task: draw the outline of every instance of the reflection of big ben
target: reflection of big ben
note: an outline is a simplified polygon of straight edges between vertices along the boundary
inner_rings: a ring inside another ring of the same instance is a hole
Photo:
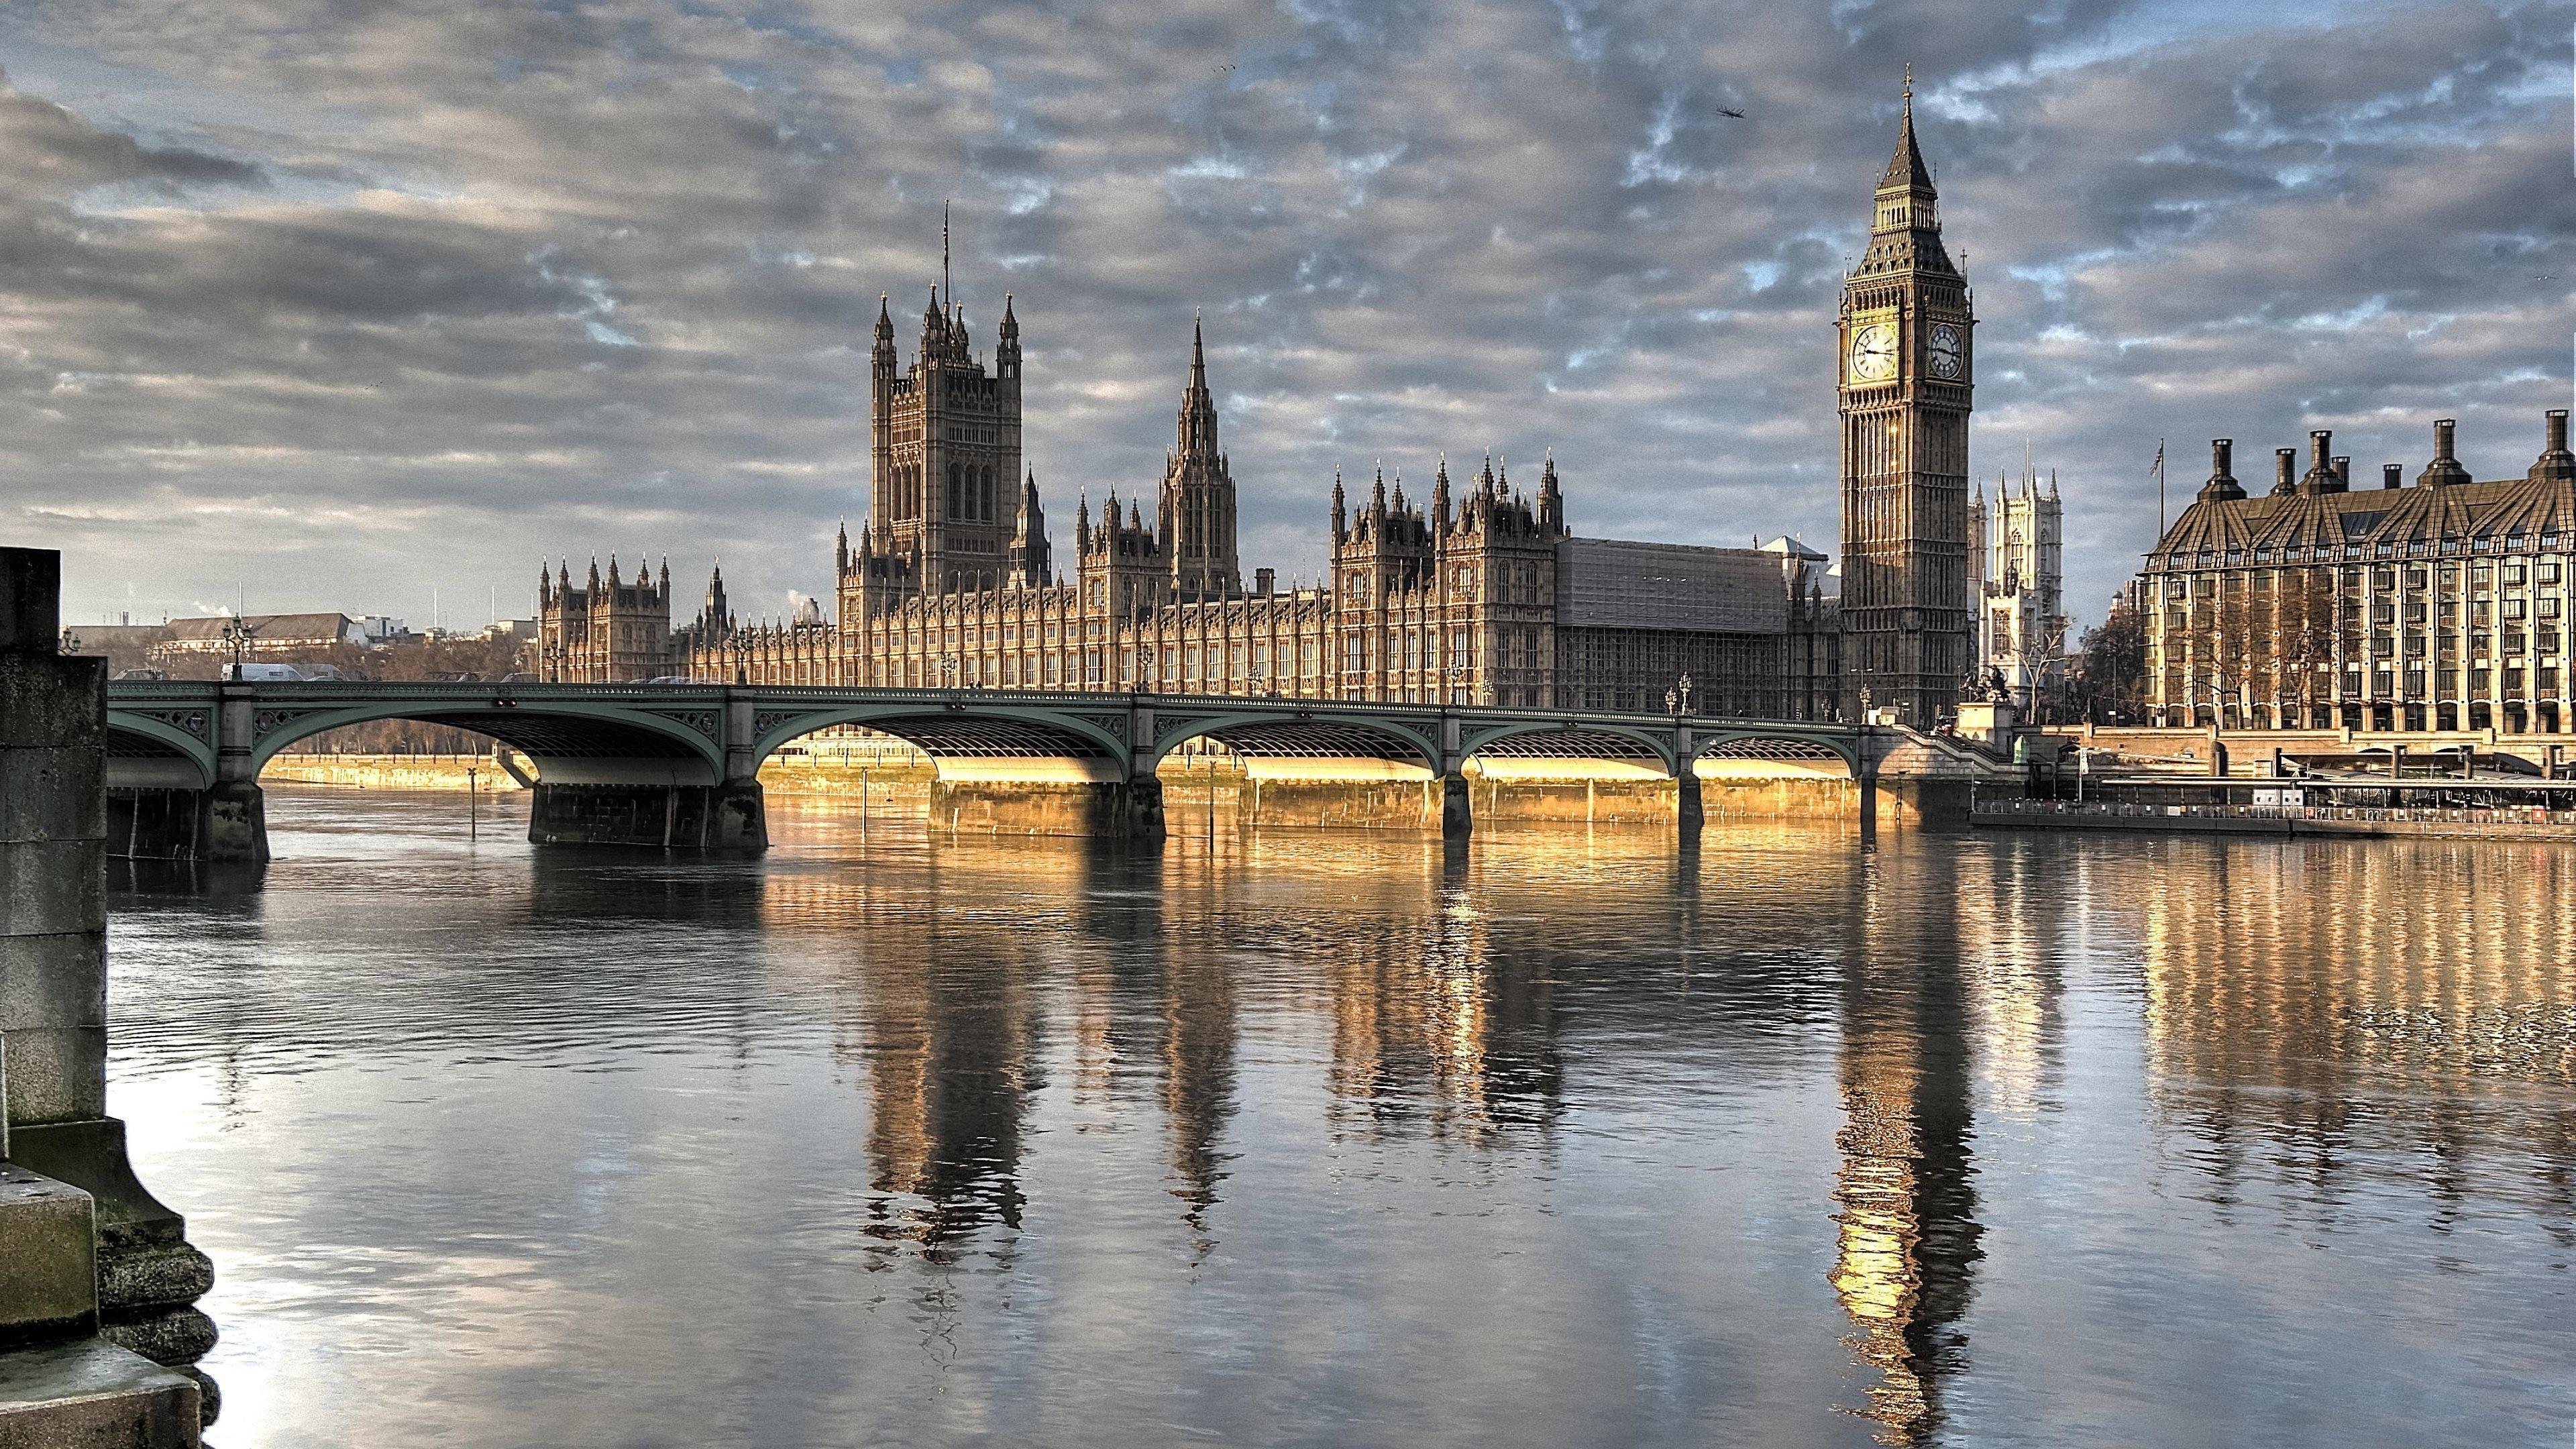
[[[1909,77],[1900,140],[1878,187],[1869,249],[1847,279],[1840,320],[1844,554],[1840,608],[1846,638],[1843,707],[1854,718],[1866,690],[1870,706],[1898,708],[1905,723],[1928,728],[1952,703],[1969,655],[1967,460],[1973,325],[1967,286],[1941,245],[1936,192],[1918,149],[1912,123]]]

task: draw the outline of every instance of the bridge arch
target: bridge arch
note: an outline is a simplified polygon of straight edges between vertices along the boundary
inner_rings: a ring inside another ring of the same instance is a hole
[[[1102,723],[1057,709],[958,702],[935,704],[920,702],[843,706],[820,709],[762,711],[755,719],[753,754],[757,764],[791,741],[827,728],[854,724],[905,740],[935,758],[1058,758],[1104,761],[1122,779],[1127,743]]]
[[[112,773],[119,778],[166,788],[205,789],[217,778],[211,709],[143,711],[111,710],[107,717],[106,750]]]
[[[1158,715],[1149,762],[1156,765],[1188,741],[1211,737],[1247,758],[1371,758],[1422,768],[1427,778],[1439,774],[1441,757],[1437,717],[1420,720],[1385,717],[1327,707],[1270,706],[1235,706],[1220,714]]]
[[[478,701],[443,702],[416,698],[355,702],[344,705],[259,710],[254,716],[250,762],[254,775],[287,746],[328,730],[383,720],[405,720],[467,730],[489,736],[536,760],[540,773],[558,780],[620,778],[689,785],[712,785],[723,778],[722,715],[714,704],[703,711],[653,711],[610,703],[516,699],[498,695]]]
[[[1676,773],[1672,739],[1645,728],[1610,722],[1561,720],[1513,722],[1462,733],[1461,758],[1477,756],[1597,760],[1621,763],[1649,763],[1666,776]]]
[[[1806,734],[1753,729],[1715,731],[1694,739],[1691,764],[1696,768],[1702,761],[1729,760],[1819,764],[1828,761],[1839,762],[1854,779],[1864,773],[1857,740],[1833,733]]]

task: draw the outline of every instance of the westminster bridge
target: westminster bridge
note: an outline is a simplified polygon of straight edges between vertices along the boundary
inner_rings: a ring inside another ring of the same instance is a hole
[[[1171,694],[665,684],[116,681],[109,686],[107,726],[112,849],[131,856],[256,861],[267,856],[259,773],[280,751],[327,730],[388,719],[479,731],[534,762],[530,840],[756,852],[768,845],[759,766],[781,746],[821,729],[857,725],[911,742],[934,762],[933,812],[951,820],[967,815],[1029,832],[1160,840],[1164,827],[1158,764],[1189,741],[1211,740],[1278,777],[1308,776],[1307,788],[1401,792],[1447,836],[1466,835],[1475,811],[1464,767],[1478,759],[1480,775],[1540,761],[1662,781],[1681,829],[1700,828],[1703,777],[1718,760],[1759,771],[1762,762],[1841,780],[1837,797],[1867,830],[1877,819],[1880,763],[1922,737],[1886,727],[1700,716]]]

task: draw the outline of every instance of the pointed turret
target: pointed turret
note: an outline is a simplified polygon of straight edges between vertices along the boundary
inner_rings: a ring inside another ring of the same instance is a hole
[[[1431,526],[1435,534],[1447,534],[1450,524],[1450,483],[1446,468],[1444,449],[1439,456],[1431,502]]]
[[[1031,587],[1042,585],[1048,576],[1051,562],[1037,486],[1032,471],[1026,476],[1015,522],[1015,534],[1010,546],[1011,575],[1016,582]]]
[[[1334,481],[1331,496],[1331,535],[1333,543],[1338,546],[1346,539],[1347,529],[1346,501],[1340,466],[1336,463]]]
[[[1882,176],[1881,191],[1933,191],[1933,182],[1919,149],[1912,117],[1912,89],[1909,63],[1907,67],[1902,103],[1900,134],[1895,150]]]
[[[1022,350],[1019,326],[1014,315],[1012,294],[1006,292],[1004,311],[998,325],[995,358],[997,375],[1014,378],[1020,374],[1022,365]]]
[[[1175,460],[1213,462],[1217,454],[1217,420],[1207,379],[1202,323],[1194,316],[1191,360],[1176,426]]]
[[[1538,497],[1539,522],[1542,532],[1550,536],[1563,536],[1566,531],[1564,523],[1563,500],[1551,449],[1545,455]]]
[[[1854,275],[1888,272],[1921,271],[1954,278],[1958,275],[1941,242],[1936,190],[1917,141],[1912,113],[1912,87],[1908,65],[1897,145],[1877,187],[1870,245]]]

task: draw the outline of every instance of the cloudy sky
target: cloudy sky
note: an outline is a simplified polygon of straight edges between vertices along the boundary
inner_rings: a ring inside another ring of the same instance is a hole
[[[1974,467],[2056,469],[2066,496],[2070,603],[2090,619],[2156,531],[2149,458],[2168,438],[2177,499],[2203,476],[2209,436],[2237,437],[2242,476],[2321,426],[2372,480],[2382,460],[2421,466],[2433,417],[2457,414],[2473,472],[2519,472],[2539,446],[2540,410],[2568,402],[2576,239],[2570,148],[2570,5],[2068,0],[2042,5],[1578,0],[1152,0],[998,8],[795,0],[191,0],[14,0],[0,17],[0,494],[6,541],[66,550],[69,617],[336,608],[469,624],[527,611],[538,557],[667,554],[690,594],[720,551],[740,609],[769,613],[827,585],[834,522],[865,510],[865,345],[880,291],[916,317],[938,261],[940,199],[957,203],[959,289],[982,349],[1008,289],[1029,345],[1028,447],[1061,542],[1077,490],[1150,490],[1169,440],[1193,307],[1203,308],[1251,565],[1313,575],[1333,466],[1429,479],[1437,453],[1503,452],[1524,484],[1553,446],[1579,532],[1727,544],[1786,530],[1837,548],[1832,331],[1839,279],[1893,136],[1903,63],[1981,319]]]

